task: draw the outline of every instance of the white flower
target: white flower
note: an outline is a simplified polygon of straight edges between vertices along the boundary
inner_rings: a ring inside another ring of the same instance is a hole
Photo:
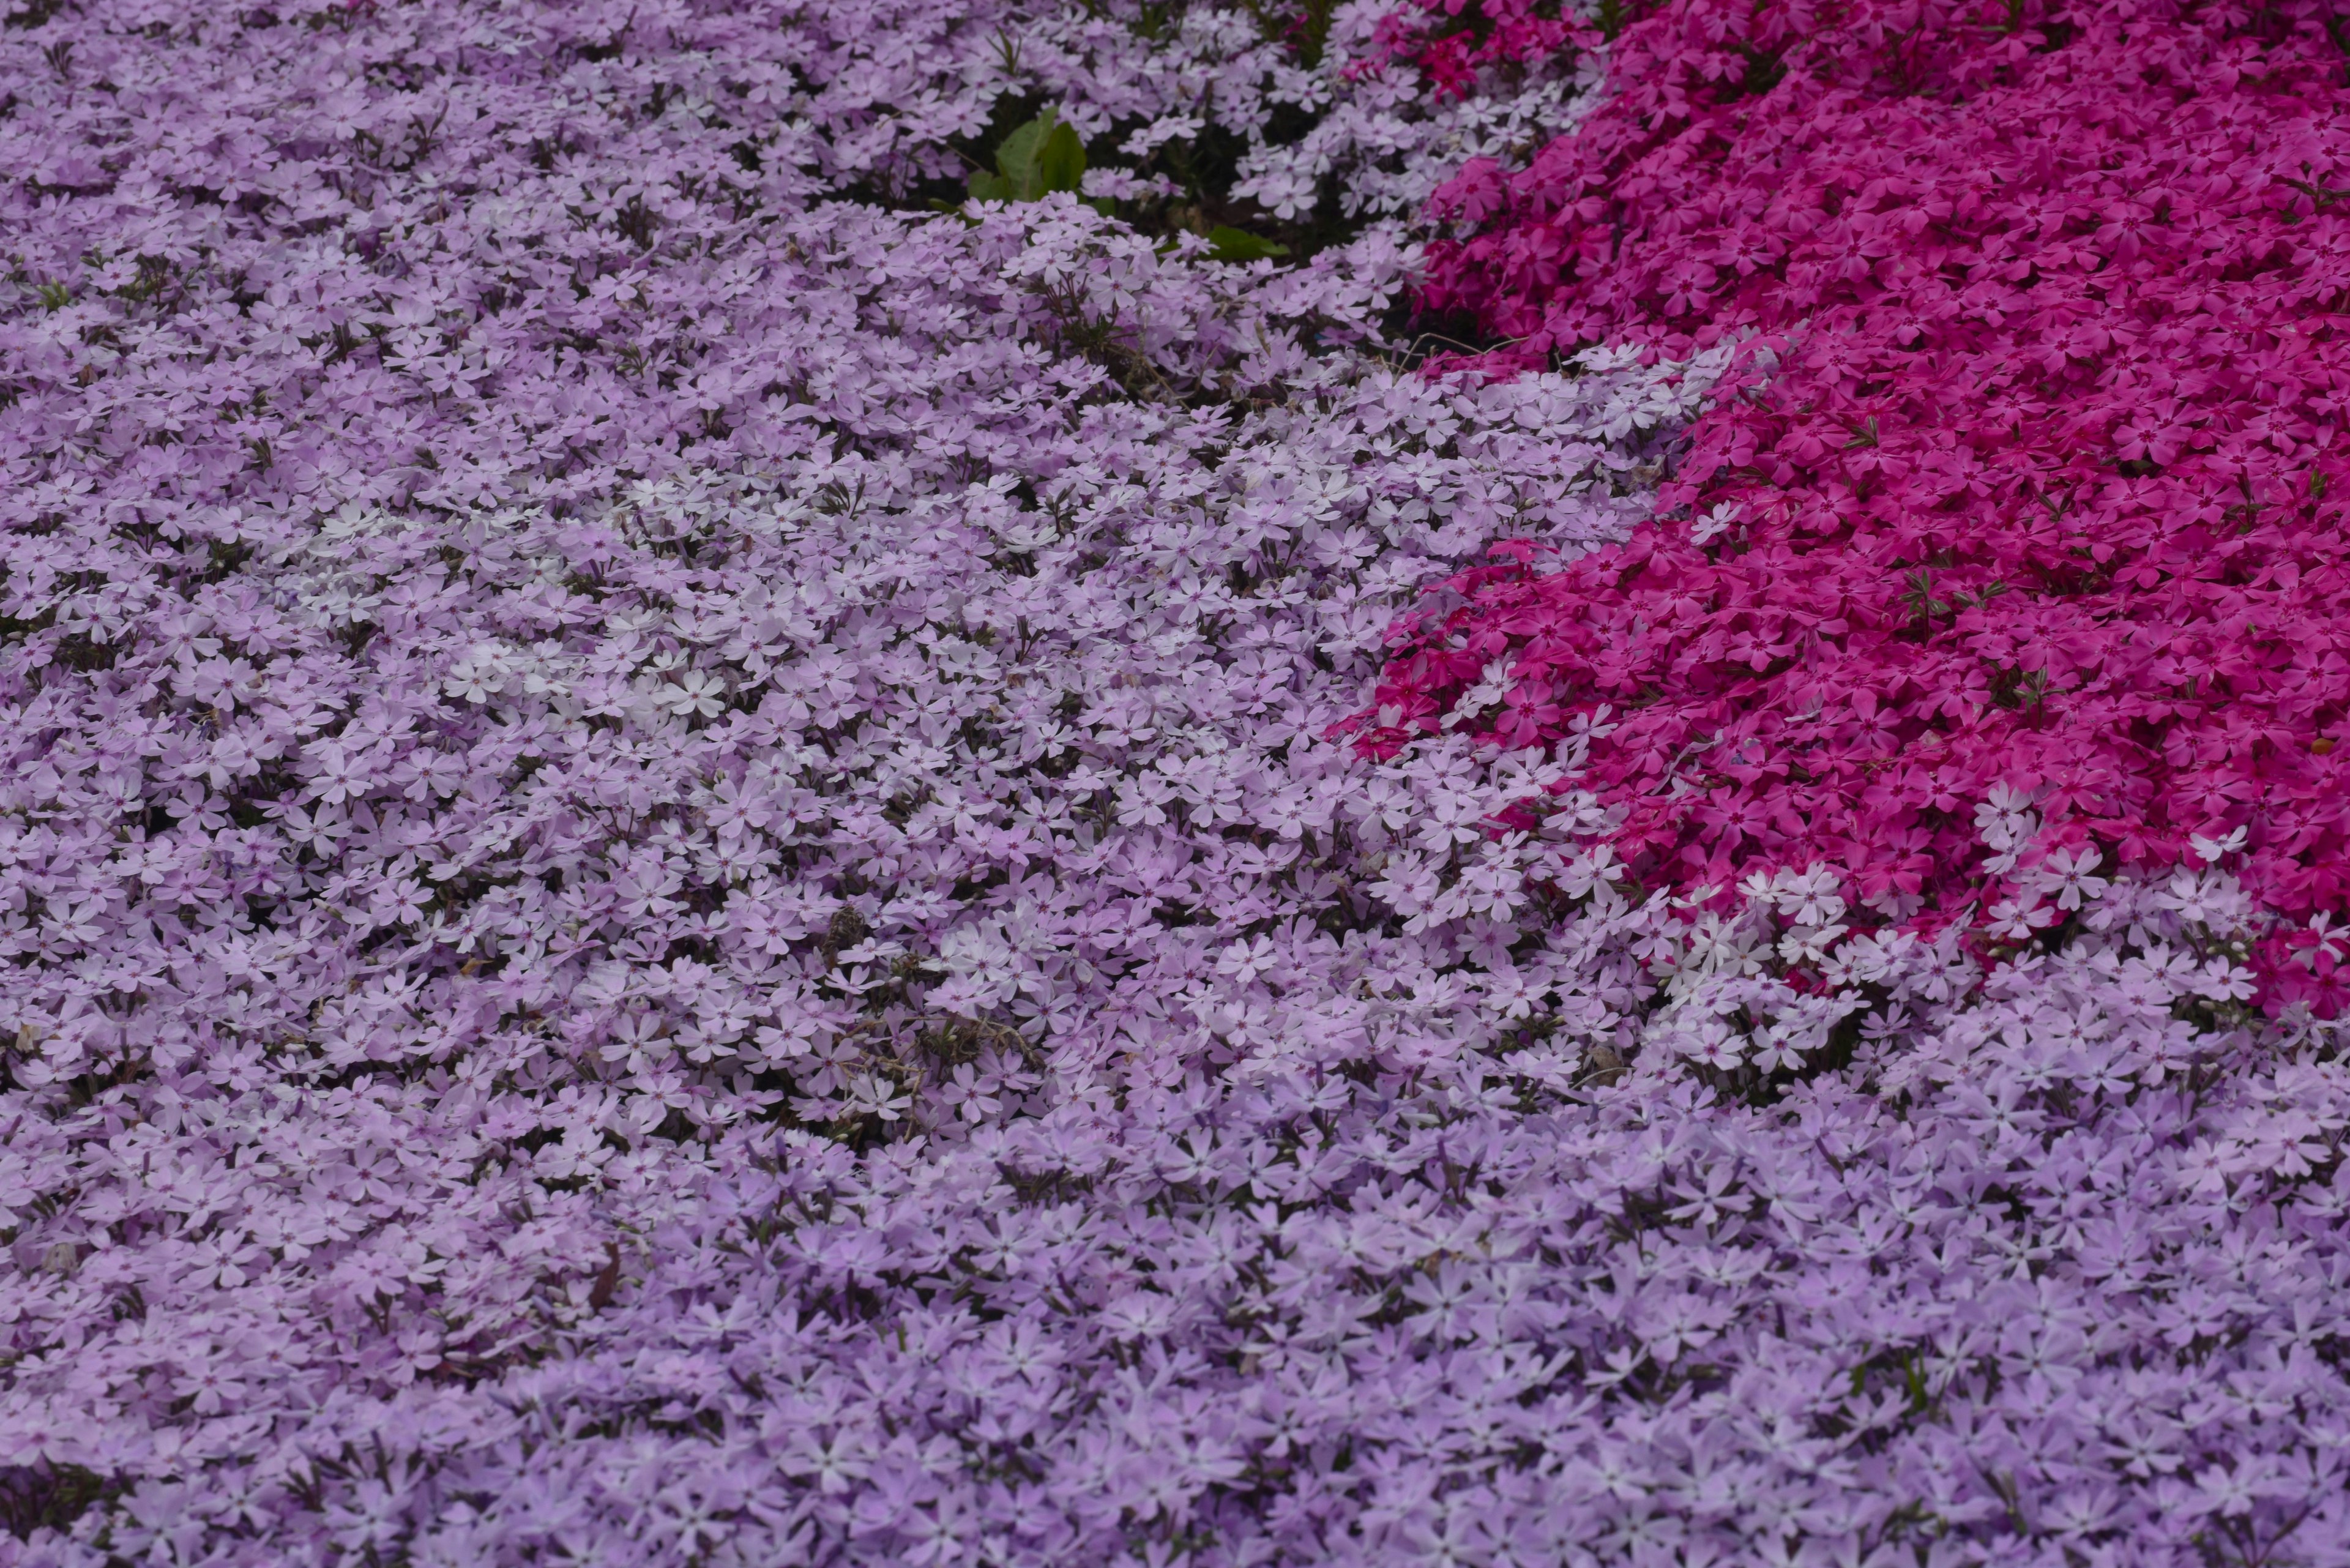
[[[726,710],[724,682],[718,676],[700,671],[689,671],[660,689],[657,699],[671,713],[679,718],[690,718],[697,714],[705,717],[714,717]]]
[[[2216,864],[2224,855],[2241,852],[2246,846],[2247,829],[2240,825],[2221,838],[2215,839],[2202,835],[2192,835],[2189,841],[2194,853],[2208,865]]]
[[[2060,909],[2070,910],[2079,909],[2084,899],[2096,899],[2111,885],[2107,879],[2089,875],[2101,862],[2101,854],[2093,846],[2085,846],[2078,850],[2058,850],[2049,856],[2034,872],[2034,886],[2042,895],[2054,895]]]
[[[1725,503],[1717,505],[1693,524],[1690,537],[1692,543],[1701,546],[1731,529],[1738,520],[1742,508],[1737,503]]]
[[[2027,902],[2012,899],[1994,904],[1989,911],[1987,929],[1992,936],[2014,941],[2029,940],[2034,931],[2054,923],[2056,918],[2055,912],[2035,898]]]
[[[1846,925],[1839,923],[1817,927],[1801,927],[1783,937],[1779,944],[1779,951],[1783,961],[1791,965],[1808,963],[1818,964],[1825,961],[1832,948],[1849,930]]]

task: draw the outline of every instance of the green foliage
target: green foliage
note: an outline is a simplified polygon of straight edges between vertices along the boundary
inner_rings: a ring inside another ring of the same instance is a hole
[[[1076,192],[1087,166],[1085,144],[1072,127],[1059,122],[1050,109],[1013,130],[995,150],[996,172],[974,171],[968,179],[972,199],[1030,202],[1054,192]]]
[[[1243,263],[1267,258],[1284,257],[1291,254],[1287,245],[1229,225],[1216,225],[1207,234],[1214,259],[1226,262]]]

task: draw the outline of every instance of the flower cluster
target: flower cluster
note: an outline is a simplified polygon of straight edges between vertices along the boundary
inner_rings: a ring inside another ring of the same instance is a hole
[[[1285,219],[1326,204],[1326,189],[1336,184],[1336,204],[1346,216],[1365,219],[1405,240],[1418,239],[1436,224],[1430,202],[1441,184],[1465,164],[1515,169],[1575,125],[1596,99],[1596,57],[1576,57],[1531,47],[1487,49],[1471,57],[1441,52],[1424,17],[1408,21],[1380,0],[1353,0],[1334,14],[1322,69],[1297,96],[1297,106],[1314,111],[1314,123],[1295,140],[1274,141],[1259,136],[1241,163],[1233,192]]]
[[[1402,720],[1383,740],[1424,731],[1501,661],[1511,700],[1476,732],[1526,745],[1606,705],[1618,719],[1592,778],[1626,814],[1617,843],[1639,873],[1686,885],[1825,859],[1889,914],[2006,901],[2043,925],[2064,907],[2040,899],[2043,857],[2060,853],[2156,874],[2189,857],[2195,838],[2226,843],[2262,901],[2291,917],[2338,916],[2350,898],[2350,647],[2338,411],[2349,369],[2333,324],[2345,285],[2344,57],[2314,14],[2140,5],[1737,5],[1676,0],[1622,35],[1608,105],[1515,176],[1471,165],[1441,198],[1476,233],[1436,247],[1430,297],[1478,314],[1519,364],[1589,339],[1749,345],[1758,372],[1699,424],[1667,517],[1623,548],[1555,570],[1529,558],[1461,578],[1471,609],[1422,618],[1377,701]],[[2029,792],[2043,829],[2021,862],[1983,857],[1974,818],[2002,785]],[[2279,961],[2280,993],[2343,1000],[2307,966]]]
[[[1437,99],[1469,97],[1497,69],[1574,56],[1578,47],[1591,42],[1575,12],[1534,0],[1413,0],[1379,19],[1376,36],[1391,57],[1409,61],[1424,78]]]
[[[2029,784],[1990,797],[1970,829],[2045,894],[2002,915],[2054,950],[1991,967],[1951,930],[1863,929],[1833,868],[1778,866],[1710,900],[1641,887],[1602,768],[1624,716],[1590,711],[1495,744],[1522,692],[1505,660],[1476,670],[1447,713],[1378,759],[1333,731],[1375,685],[1395,618],[1503,541],[1570,568],[1634,538],[1741,346],[1595,347],[1515,379],[1413,374],[1380,348],[1412,255],[1401,202],[1474,143],[1512,156],[1588,78],[1500,59],[1440,105],[1365,11],[1334,16],[1317,58],[1236,11],[1007,5],[150,1],[100,15],[39,3],[0,27],[0,1565],[1173,1563],[2342,1560],[2349,1077],[2335,1026],[2247,1007],[2260,918],[2228,836],[2168,880],[2108,877]],[[1361,234],[1285,268],[1105,215],[1151,200],[1166,150],[1335,182]],[[1041,97],[1089,143],[1083,192],[930,208]],[[2341,933],[2316,925],[2297,950],[2331,967]]]

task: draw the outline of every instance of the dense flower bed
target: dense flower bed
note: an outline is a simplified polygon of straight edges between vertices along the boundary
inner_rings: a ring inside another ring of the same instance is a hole
[[[1744,7],[1691,0],[1661,7],[1619,40],[1617,96],[1585,127],[1513,177],[1475,163],[1440,199],[1482,232],[1438,247],[1430,294],[1479,314],[1519,361],[1591,339],[1771,347],[1776,374],[1701,420],[1669,504],[1679,519],[1555,574],[1534,560],[1463,577],[1473,607],[1430,622],[1380,692],[1392,744],[1505,662],[1513,694],[1490,732],[1509,745],[1534,743],[1604,705],[1621,716],[1589,779],[1627,811],[1615,841],[1638,872],[1685,885],[1825,860],[1888,913],[1995,906],[1994,931],[2021,941],[2064,915],[2048,898],[2074,866],[2164,870],[2202,840],[2227,845],[2258,895],[2285,915],[2338,919],[2350,901],[2350,583],[2337,430],[2349,367],[2336,325],[2345,286],[2345,57],[2315,12],[2030,4]],[[2339,1006],[2333,950],[2303,929],[2269,955],[2273,992]],[[2028,794],[2046,828],[2026,853],[1978,843],[1976,812],[2003,788]]]
[[[1591,109],[1599,68],[1552,16],[1020,5],[157,5],[17,9],[0,31],[0,1563],[1396,1563],[2345,1561],[2350,1088],[2334,1024],[2249,1005],[2268,912],[2220,845],[2172,876],[2109,877],[2076,856],[2041,951],[1998,962],[1970,933],[1863,921],[1851,878],[1787,864],[1695,903],[1627,873],[1615,711],[1493,737],[1478,716],[1513,699],[1503,668],[1378,758],[1334,729],[1375,689],[1394,621],[1506,540],[1567,567],[1649,535],[1659,487],[1758,365],[1735,337],[1584,347],[1519,376],[1420,375],[1389,338],[1431,191],[1474,156],[1519,163]],[[966,175],[1043,107],[1083,139],[1083,181],[1034,202],[960,204]],[[1999,793],[1971,819],[1993,851],[2033,855],[2064,828],[2052,801]]]

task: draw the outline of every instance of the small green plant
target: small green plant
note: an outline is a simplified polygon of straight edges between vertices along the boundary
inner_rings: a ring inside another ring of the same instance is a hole
[[[1908,590],[1900,597],[1914,619],[1929,623],[1938,618],[1952,616],[1966,609],[1984,607],[2010,590],[2007,584],[1992,580],[1971,596],[1963,591],[1952,592],[1948,598],[1938,597],[1938,586],[1932,568],[1921,568],[1907,574]]]
[[[1933,574],[1930,569],[1918,569],[1909,573],[1907,577],[1908,590],[1902,597],[1902,603],[1908,608],[1913,618],[1930,622],[1933,618],[1951,614],[1953,607],[1950,602],[1935,596]]]
[[[973,171],[967,181],[972,199],[1009,202],[1034,202],[1051,192],[1078,191],[1087,164],[1085,145],[1074,128],[1058,121],[1055,112],[1050,109],[1011,131],[995,150],[996,172]]]
[[[1218,225],[1210,229],[1208,235],[1213,258],[1221,261],[1244,263],[1260,259],[1284,257],[1291,253],[1286,245],[1229,225]]]

